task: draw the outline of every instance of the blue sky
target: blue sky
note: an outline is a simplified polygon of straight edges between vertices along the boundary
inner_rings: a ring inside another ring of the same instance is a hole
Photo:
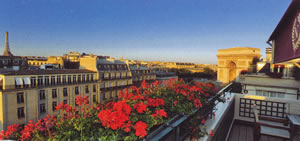
[[[12,52],[16,55],[25,56],[29,55],[42,56],[60,55],[72,51],[76,51],[101,55],[106,55],[118,58],[121,57],[131,59],[187,62],[202,63],[211,63],[215,64],[217,61],[216,55],[218,49],[241,46],[262,48],[260,53],[264,55],[267,46],[266,41],[278,23],[291,1],[292,0],[176,0],[0,0],[0,51],[3,51],[5,39],[5,31],[9,32],[10,47]]]

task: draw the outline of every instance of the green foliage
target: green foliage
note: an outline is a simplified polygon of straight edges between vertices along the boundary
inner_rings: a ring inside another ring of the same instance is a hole
[[[203,72],[196,72],[194,73],[186,69],[170,69],[171,72],[175,72],[176,74],[179,78],[183,78],[185,82],[190,82],[194,79],[192,78],[201,78],[212,79],[216,79],[217,75],[217,72],[215,72],[211,69],[207,67],[205,67]]]
[[[233,82],[232,87],[232,88],[231,92],[238,93],[242,93],[242,84],[237,82]]]

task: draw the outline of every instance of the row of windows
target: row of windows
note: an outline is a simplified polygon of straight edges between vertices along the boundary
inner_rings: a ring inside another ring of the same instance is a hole
[[[142,80],[155,79],[155,76],[142,76],[140,77],[134,77],[133,80],[135,81]]]
[[[20,119],[25,117],[24,108],[25,107],[21,107],[17,109],[18,111],[17,110],[18,118]],[[46,107],[44,103],[39,105],[39,110],[40,114],[42,114],[46,113]],[[53,102],[52,103],[52,111],[56,111],[57,102],[55,101]],[[93,95],[93,102],[96,102],[96,95]],[[63,104],[68,104],[68,100],[63,100]]]
[[[258,90],[256,91],[256,95],[260,96],[271,97],[284,98],[285,96],[285,94],[281,92],[266,91]]]
[[[116,95],[113,96],[113,92],[111,91],[108,93],[101,93],[100,98],[101,101],[115,98],[118,98],[119,94],[118,96],[118,92],[114,94]]]
[[[121,82],[111,82],[104,84],[103,82],[100,87],[103,88],[108,88],[116,86],[123,86],[130,85],[130,81],[124,81],[126,82],[123,81]]]
[[[21,119],[19,118],[24,118],[25,116],[24,111],[24,107],[21,107],[17,109],[18,111],[18,118]],[[46,107],[44,103],[39,105],[39,110],[40,114],[42,114],[46,113]],[[52,110],[55,111],[56,110],[57,102],[55,101],[56,102],[52,102]],[[64,100],[63,103],[66,104],[67,104],[67,100]]]
[[[17,93],[17,102],[18,104],[23,103],[24,103],[24,94],[22,91],[21,93]],[[39,99],[41,100],[45,100],[46,98],[45,94],[45,90],[40,90],[39,93]],[[52,98],[57,98],[57,89],[52,89]],[[64,97],[68,96],[68,90],[67,88],[63,88],[63,95]],[[75,87],[75,95],[78,95],[79,93],[79,87],[77,87],[79,86]],[[85,92],[88,93],[89,93],[89,87],[87,84],[85,87]],[[93,85],[93,92],[96,92],[96,85]]]
[[[118,76],[116,72],[116,74],[112,73],[107,74],[109,75],[105,75],[103,72],[100,76],[100,79],[114,79],[127,78],[131,77],[131,75],[126,73],[127,74],[123,75],[122,74],[121,72]]]
[[[150,70],[133,70],[130,72],[137,74],[143,73],[147,74],[148,73],[152,73],[152,71]]]
[[[128,66],[125,64],[98,64],[98,69],[101,70],[128,70]]]
[[[1,63],[5,65],[7,65],[13,63],[15,65],[22,64],[23,62],[23,60],[19,60],[16,59],[12,60],[1,60],[0,64]]]
[[[47,64],[47,62],[27,62],[31,65],[40,65]]]
[[[45,86],[46,85],[52,84],[50,85],[58,84],[62,84],[73,83],[80,82],[93,81],[94,79],[94,75],[92,74],[88,74],[86,75],[62,75],[62,78],[60,75],[56,76],[51,76],[51,78],[49,76],[44,76],[46,77],[40,76],[39,76],[37,81],[37,85],[43,85],[43,82]],[[36,85],[36,77],[32,77],[30,78],[31,82],[31,85],[34,86]],[[50,80],[50,78],[51,79],[51,83]],[[73,76],[73,80],[72,78]]]
[[[46,76],[42,76],[26,78],[16,78],[15,83],[16,88],[21,88],[22,84],[24,87],[28,87],[30,86],[32,87],[46,85],[47,85],[66,84],[82,82],[85,82],[94,81],[94,74],[90,74],[84,75],[68,75]]]

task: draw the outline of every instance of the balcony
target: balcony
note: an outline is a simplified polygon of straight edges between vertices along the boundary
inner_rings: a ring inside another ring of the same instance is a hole
[[[249,141],[256,140],[254,134],[258,130],[254,128],[256,124],[254,119],[255,115],[253,112],[253,104],[256,104],[258,108],[258,116],[260,120],[261,124],[260,129],[261,134],[260,139],[262,141],[266,141],[271,140],[278,141],[291,140],[295,141],[300,140],[300,136],[297,133],[299,132],[299,128],[295,128],[291,121],[287,118],[289,114],[290,115],[299,115],[300,107],[300,102],[297,100],[291,100],[276,98],[271,98],[259,96],[238,94],[234,94],[235,103],[234,118],[231,129],[226,139],[230,141],[241,140]],[[277,128],[279,127],[287,127],[287,130],[282,130],[285,128]],[[284,121],[287,123],[282,123],[279,121]],[[263,117],[266,119],[262,120],[262,118]],[[288,137],[290,139],[284,139]],[[268,119],[273,119],[272,121]]]
[[[86,81],[66,82],[64,83],[60,82],[56,83],[58,82],[52,83],[44,83],[38,84],[40,83],[34,83],[34,84],[30,82],[29,84],[22,84],[16,85],[18,84],[12,85],[5,85],[5,89],[4,90],[2,85],[2,90],[0,85],[0,90],[11,91],[13,91],[17,89],[24,89],[41,88],[47,88],[61,86],[68,86],[84,84],[95,83],[99,81],[97,80],[86,80]]]
[[[233,141],[238,140],[255,141],[262,140],[260,141],[275,140],[300,140],[299,132],[300,120],[300,116],[297,116],[300,110],[300,104],[299,100],[266,97],[253,95],[247,95],[239,93],[234,93],[235,89],[234,84],[229,84],[215,94],[214,89],[211,95],[207,96],[198,108],[189,108],[188,114],[184,114],[187,110],[186,106],[182,107],[183,111],[177,112],[169,112],[169,118],[159,124],[152,126],[142,140],[150,141],[163,140],[169,141],[198,140],[217,140],[215,141],[222,140]],[[118,99],[114,93],[110,93],[110,96],[106,95],[106,101],[117,101]],[[177,85],[174,90],[180,90],[180,88],[185,86]],[[195,127],[202,130],[200,132],[194,132]],[[194,87],[188,87],[185,89],[193,89],[198,90]],[[174,105],[174,100],[167,102]],[[166,100],[170,99],[169,95],[165,99]],[[206,87],[214,87],[211,84]],[[176,107],[169,107],[172,108],[179,109]],[[171,81],[169,86],[170,87],[172,85]],[[164,93],[168,93],[168,91],[164,91]],[[207,136],[207,132],[211,134]],[[116,89],[119,87],[112,87]],[[111,90],[109,87],[107,90]],[[204,133],[199,135],[198,133]]]
[[[187,130],[184,123],[189,121],[191,117],[184,115],[178,115],[174,117],[166,123],[150,133],[145,140],[164,140],[169,141],[198,140],[219,141],[223,140],[230,141],[254,141],[258,140],[263,141],[282,141],[289,140],[296,141],[300,140],[300,129],[299,125],[293,125],[287,115],[299,115],[300,109],[300,103],[298,100],[294,100],[266,97],[236,93],[231,92],[232,87],[231,83],[218,92],[218,95],[210,100],[213,102],[195,112],[194,116],[198,114],[202,115],[207,118],[205,124],[202,126],[199,120],[199,127],[206,127],[207,132],[211,130],[214,132],[214,136],[206,136],[198,138],[192,137],[191,131]],[[259,118],[265,117],[265,119],[260,121],[260,134],[256,128],[255,115],[253,112],[253,103],[258,107],[258,114]],[[216,101],[217,98],[224,100],[225,102]],[[267,129],[263,125],[271,125]],[[281,128],[277,129],[278,126],[288,128]],[[280,123],[277,121],[285,121],[284,123]],[[272,121],[268,121],[267,119],[273,119]],[[259,136],[259,139],[255,138]]]
[[[129,76],[125,76],[127,77],[105,77],[101,79],[105,81],[112,80],[123,80],[130,79],[133,77]]]

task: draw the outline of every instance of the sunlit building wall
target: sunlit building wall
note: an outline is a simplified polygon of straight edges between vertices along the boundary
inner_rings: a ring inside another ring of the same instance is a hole
[[[104,100],[114,100],[118,99],[118,95],[120,91],[132,85],[132,75],[128,65],[126,62],[109,58],[101,56],[89,55],[85,55],[87,56],[81,56],[80,59],[80,69],[86,69],[97,72],[97,78],[102,81],[100,81],[101,97],[101,101]]]
[[[75,106],[75,97],[80,95],[89,97],[90,105],[94,103],[100,103],[100,84],[96,76],[97,73],[92,71],[86,70],[26,70],[22,71],[12,71],[0,74],[0,130],[6,129],[8,125],[15,124],[13,123],[24,124],[31,120],[36,121],[44,117],[48,114],[59,114],[55,109],[58,104],[62,102],[70,105]]]

